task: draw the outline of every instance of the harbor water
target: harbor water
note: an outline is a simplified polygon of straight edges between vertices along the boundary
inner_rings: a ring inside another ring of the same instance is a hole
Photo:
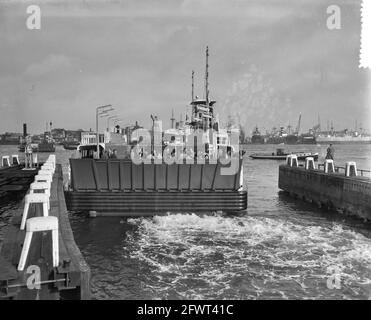
[[[267,160],[250,160],[247,155],[256,152],[275,152],[276,145],[248,145],[244,167],[244,178],[249,192],[247,213],[237,215],[181,213],[173,212],[168,215],[142,218],[115,218],[107,217],[89,218],[85,214],[73,212],[69,213],[76,242],[92,271],[91,285],[93,299],[367,299],[371,298],[371,224],[317,208],[311,204],[290,198],[278,190],[278,166],[283,161]],[[346,161],[355,161],[360,169],[371,170],[371,145],[335,145],[335,165],[344,166]],[[20,204],[19,199],[0,203],[0,247],[6,226],[12,213]],[[320,152],[319,162],[323,162],[327,146],[300,145],[286,146],[286,150]],[[57,162],[61,163],[66,177],[69,157],[76,156],[76,151],[68,151],[57,145]],[[18,154],[17,146],[0,146],[0,155]],[[40,153],[38,157],[41,161],[49,155]]]

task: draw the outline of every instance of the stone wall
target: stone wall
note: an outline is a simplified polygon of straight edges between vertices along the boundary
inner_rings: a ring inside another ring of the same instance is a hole
[[[279,188],[303,199],[311,201],[321,207],[326,207],[335,209],[349,215],[353,215],[364,219],[371,220],[371,179],[364,177],[347,177],[343,174],[337,173],[325,173],[319,170],[307,170],[302,167],[291,167],[287,165],[281,165],[279,168]]]

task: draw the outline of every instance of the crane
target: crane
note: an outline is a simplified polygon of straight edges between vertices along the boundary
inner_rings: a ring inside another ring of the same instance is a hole
[[[298,135],[299,135],[301,120],[301,112],[299,115],[298,123],[296,128],[296,132],[294,132]]]

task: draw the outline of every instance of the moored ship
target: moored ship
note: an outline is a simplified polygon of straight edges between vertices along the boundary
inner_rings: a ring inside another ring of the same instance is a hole
[[[284,139],[284,143],[287,144],[297,144],[299,140],[298,135],[296,134],[291,134],[287,135]]]
[[[258,128],[258,126],[256,126],[252,134],[251,141],[252,144],[264,144],[265,142],[264,136],[261,134]]]
[[[50,138],[45,134],[44,133],[44,137],[42,140],[38,145],[37,151],[40,152],[55,152],[55,145],[51,138]]]
[[[371,144],[371,136],[367,135],[355,134],[350,134],[345,131],[343,133],[333,134],[321,134],[317,135],[316,139],[317,143],[330,144],[328,143],[337,144]]]
[[[299,138],[298,143],[303,144],[316,144],[316,137],[311,133],[302,133]]]

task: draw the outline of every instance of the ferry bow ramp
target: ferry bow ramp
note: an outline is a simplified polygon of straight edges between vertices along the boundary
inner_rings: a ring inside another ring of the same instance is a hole
[[[98,215],[115,215],[130,216],[159,214],[169,212],[208,212],[212,211],[239,212],[247,209],[247,191],[243,189],[243,175],[242,160],[240,158],[237,173],[229,175],[221,175],[221,169],[224,165],[220,163],[168,164],[164,163],[160,164],[135,164],[131,160],[121,159],[70,159],[71,173],[71,189],[65,192],[68,209],[75,211],[96,211]]]

